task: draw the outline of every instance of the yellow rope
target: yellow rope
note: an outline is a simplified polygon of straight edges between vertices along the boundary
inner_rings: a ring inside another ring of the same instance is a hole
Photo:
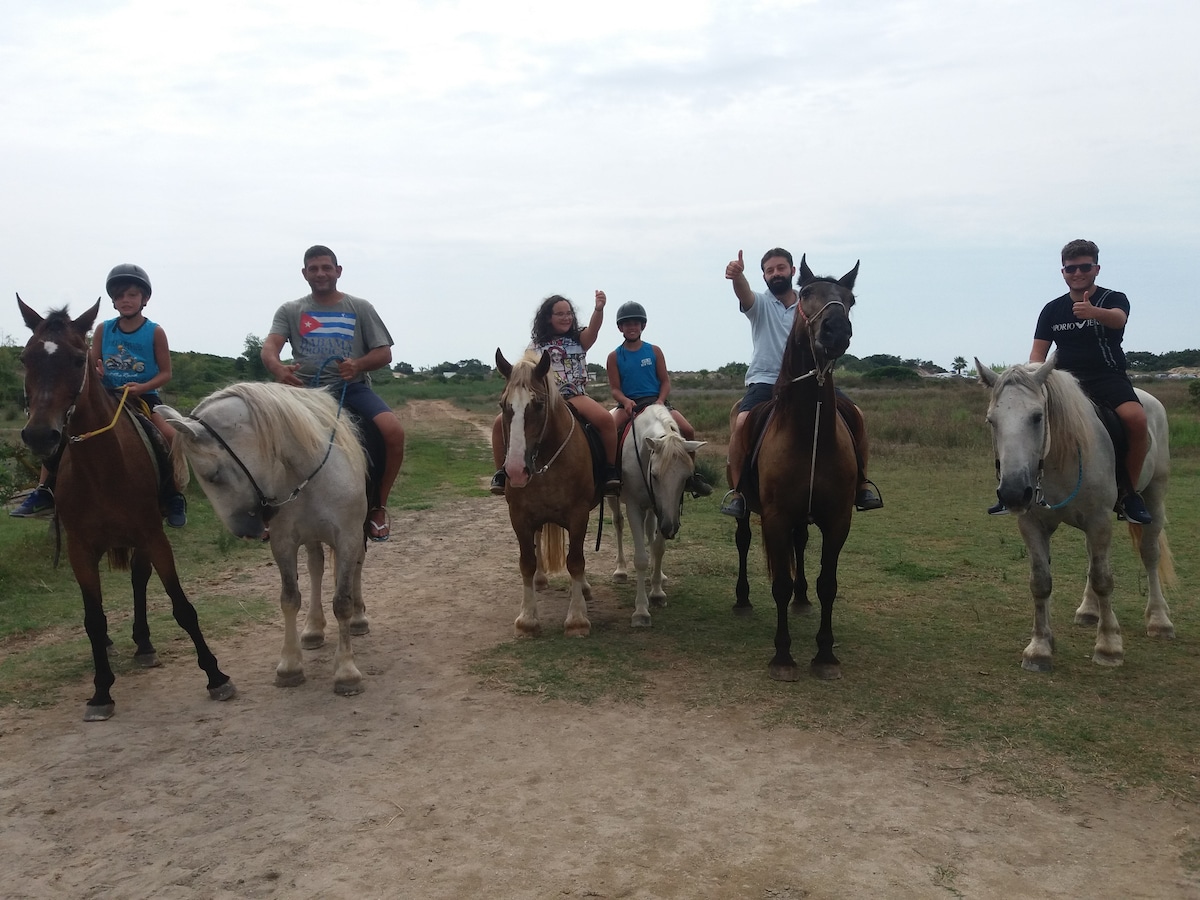
[[[108,425],[99,429],[80,435],[70,437],[71,443],[77,443],[108,431],[115,427],[123,410],[129,390],[129,386],[127,383],[123,388],[121,394],[120,401],[113,419]],[[149,411],[144,400],[142,400],[143,411],[146,415]]]

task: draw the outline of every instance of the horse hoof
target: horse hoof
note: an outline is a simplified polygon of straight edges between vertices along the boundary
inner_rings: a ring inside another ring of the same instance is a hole
[[[751,604],[747,603],[745,604],[735,604],[732,608],[733,616],[742,617],[750,617],[753,613],[753,608]]]
[[[136,664],[143,668],[151,668],[160,667],[161,663],[158,658],[156,652],[141,654],[135,654],[134,659]]]
[[[801,679],[798,667],[794,663],[790,665],[773,664],[769,666],[769,675],[773,680],[787,682],[795,682]]]
[[[842,675],[839,663],[818,663],[814,661],[810,666],[810,673],[815,677],[821,680],[831,681],[840,679]]]
[[[1123,653],[1113,653],[1109,652],[1095,651],[1091,660],[1097,665],[1107,667],[1117,667],[1123,665]]]
[[[1074,620],[1074,624],[1078,626],[1095,627],[1099,622],[1099,618],[1097,614],[1093,613],[1080,613],[1075,615]]]
[[[580,625],[564,626],[564,635],[569,638],[587,638],[590,634],[590,622]]]
[[[360,637],[369,634],[370,629],[368,621],[364,621],[358,622],[352,622],[349,627],[349,631],[352,636]]]
[[[1038,673],[1051,673],[1053,670],[1053,664],[1051,659],[1047,658],[1023,658],[1022,663],[1022,668],[1026,671]]]
[[[86,706],[83,721],[87,722],[102,721],[108,720],[114,715],[115,709],[115,703],[111,702],[110,703],[94,705],[90,704]]]
[[[294,687],[303,684],[306,679],[304,672],[302,671],[283,673],[278,671],[276,672],[274,684],[278,687]]]
[[[343,682],[335,682],[334,687],[335,694],[342,696],[353,696],[362,693],[365,689],[363,682],[359,678],[358,680]]]
[[[793,600],[789,607],[790,613],[794,615],[803,616],[811,615],[814,609],[813,604],[809,601],[799,601]]]
[[[237,692],[236,688],[232,681],[226,681],[224,684],[214,688],[208,690],[209,699],[217,701],[224,701],[232,699],[236,696]]]
[[[300,644],[303,649],[311,650],[320,648],[325,644],[324,633],[315,633],[313,634],[303,634],[300,639]]]
[[[631,626],[635,628],[650,627],[651,625],[651,617],[647,614],[633,614],[631,621]]]
[[[1151,625],[1147,627],[1147,636],[1153,639],[1168,640],[1174,640],[1176,637],[1175,629],[1171,626],[1161,626]]]
[[[613,573],[612,578],[613,583],[622,584],[628,583],[628,574],[623,571],[618,571]]]
[[[650,595],[649,599],[650,605],[659,608],[664,608],[667,604],[667,598],[665,594],[661,595]]]

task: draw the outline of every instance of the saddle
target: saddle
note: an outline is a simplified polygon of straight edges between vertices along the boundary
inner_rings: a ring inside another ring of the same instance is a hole
[[[381,482],[386,460],[386,445],[380,431],[373,421],[360,418],[348,409],[344,409],[358,428],[359,442],[367,456],[368,464],[366,488],[369,508],[381,507]]]
[[[587,439],[591,455],[593,483],[597,491],[601,491],[606,481],[606,456],[599,432],[585,420],[583,416],[568,404],[571,413],[582,428]]]

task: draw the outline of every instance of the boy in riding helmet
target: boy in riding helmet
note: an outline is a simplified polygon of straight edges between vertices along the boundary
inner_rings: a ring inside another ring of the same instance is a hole
[[[111,270],[106,281],[106,290],[119,316],[101,324],[93,334],[89,356],[90,364],[111,391],[127,390],[128,396],[140,398],[149,407],[151,419],[169,446],[174,436],[174,430],[154,409],[163,402],[156,391],[171,380],[172,371],[168,340],[163,329],[143,315],[153,289],[143,267],[132,264],[120,264]],[[53,510],[52,476],[43,468],[43,481],[11,515],[21,518]],[[183,527],[187,522],[185,497],[176,487],[167,499],[167,523],[173,527]]]
[[[671,388],[670,377],[660,348],[642,341],[642,333],[647,323],[645,308],[637,301],[629,301],[620,306],[615,323],[625,339],[607,358],[607,371],[611,393],[617,405],[611,412],[618,436],[639,410],[654,403],[665,405],[677,424],[684,439],[694,440],[694,429],[684,416],[667,403]],[[698,496],[707,496],[714,490],[699,473],[695,473],[687,480],[686,489]]]

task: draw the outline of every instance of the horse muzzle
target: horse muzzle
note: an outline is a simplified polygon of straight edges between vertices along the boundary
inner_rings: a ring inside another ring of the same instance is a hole
[[[27,425],[21,432],[21,438],[23,442],[34,455],[43,461],[53,456],[58,450],[62,443],[63,433],[61,429],[55,427]]]

